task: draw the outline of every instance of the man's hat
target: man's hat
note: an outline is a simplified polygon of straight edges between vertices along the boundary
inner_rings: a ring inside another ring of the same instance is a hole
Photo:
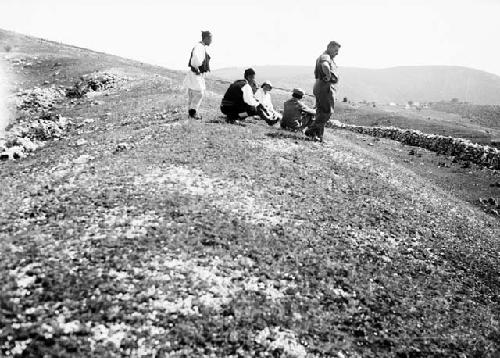
[[[272,83],[268,80],[267,80],[260,86],[263,87],[265,86],[263,85],[267,85],[271,87],[272,88],[273,88]]]
[[[305,92],[300,88],[294,88],[293,90],[293,94],[300,96],[304,96]]]
[[[212,36],[211,32],[209,31],[202,31],[202,38],[206,38],[210,36]]]

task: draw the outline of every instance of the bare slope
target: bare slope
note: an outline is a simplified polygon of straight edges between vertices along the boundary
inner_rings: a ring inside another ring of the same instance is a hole
[[[25,160],[1,163],[0,226],[0,354],[83,356],[253,357],[260,356],[319,357],[495,356],[500,350],[499,279],[500,226],[497,221],[425,179],[394,154],[393,142],[364,143],[365,138],[327,130],[327,144],[312,143],[257,122],[242,127],[220,123],[217,113],[219,98],[215,95],[206,101],[205,121],[189,121],[182,115],[184,99],[178,75],[103,55],[102,60],[85,62],[96,54],[84,52],[74,60],[89,67],[110,65],[136,77],[92,106],[89,98],[76,103],[64,102],[55,110],[74,119],[80,126],[59,141],[51,143]],[[18,70],[29,84],[50,77],[51,72]],[[51,62],[59,55],[47,50]],[[84,138],[87,143],[75,146],[76,140]]]
[[[405,66],[382,69],[372,69],[341,67],[340,72],[342,79],[339,93],[339,97],[346,97],[354,101],[374,101],[382,103],[394,102],[399,103],[405,103],[409,101],[448,101],[453,98],[457,98],[477,104],[500,104],[500,77],[496,75],[482,71],[464,67],[446,66]],[[314,80],[313,67],[309,66],[256,66],[257,78],[262,81],[269,79],[279,85],[291,88],[296,87],[302,87],[311,93]],[[214,75],[228,79],[233,79],[241,77],[243,72],[243,68],[227,68],[215,71]]]

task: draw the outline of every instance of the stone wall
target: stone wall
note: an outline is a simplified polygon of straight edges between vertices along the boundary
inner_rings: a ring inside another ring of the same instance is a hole
[[[338,121],[332,121],[330,126],[333,127],[346,129],[355,132],[381,138],[387,138],[401,142],[408,145],[424,148],[444,155],[453,156],[458,160],[468,161],[491,169],[500,170],[500,150],[492,147],[475,144],[468,140],[464,139],[431,134],[427,134],[417,130],[405,129],[394,127],[375,127],[359,126],[342,123]]]

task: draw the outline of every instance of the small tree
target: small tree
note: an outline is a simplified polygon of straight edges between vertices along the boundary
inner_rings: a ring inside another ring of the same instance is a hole
[[[9,52],[12,50],[12,46],[8,44],[4,46],[4,51],[8,53]]]

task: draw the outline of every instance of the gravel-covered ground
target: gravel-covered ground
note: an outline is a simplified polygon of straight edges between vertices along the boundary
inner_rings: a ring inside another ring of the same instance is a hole
[[[127,84],[99,98],[99,105],[86,98],[71,104],[68,100],[54,110],[75,122],[71,130],[61,139],[49,143],[25,159],[0,163],[0,281],[0,356],[51,356],[112,357],[117,356],[192,357],[496,357],[500,352],[499,295],[500,223],[411,166],[391,150],[392,141],[375,141],[328,129],[325,144],[314,143],[254,120],[242,126],[225,124],[217,116],[218,96],[214,93],[204,102],[204,121],[186,120],[180,74],[137,66]]]

